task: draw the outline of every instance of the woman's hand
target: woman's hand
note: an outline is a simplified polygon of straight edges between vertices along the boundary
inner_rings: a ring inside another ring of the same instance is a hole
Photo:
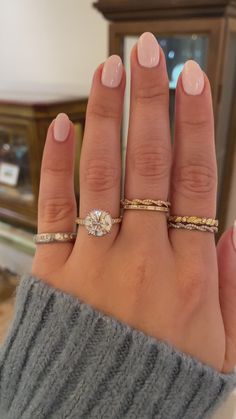
[[[220,371],[230,372],[236,362],[236,259],[231,230],[227,231],[220,241],[218,247],[218,260],[214,234],[206,232],[168,229],[166,214],[154,211],[125,210],[122,224],[113,225],[111,233],[99,238],[88,234],[84,226],[80,226],[75,244],[61,243],[38,245],[33,265],[33,273],[57,288],[74,295],[98,309],[156,338],[167,341],[176,347]],[[169,111],[169,86],[164,54],[152,34],[146,33],[141,36],[131,55],[131,100],[125,180],[125,197],[169,200],[172,204],[171,213],[175,215],[195,215],[215,218],[216,213],[217,173],[214,140],[214,127],[210,87],[208,79],[197,64],[191,61],[187,63],[179,79],[176,94],[175,136],[173,150],[170,138]],[[121,156],[120,133],[125,83],[125,72],[119,56],[112,56],[95,71],[88,105],[80,168],[80,217],[85,217],[89,211],[95,208],[107,210],[114,218],[120,216],[121,170]],[[74,231],[77,212],[74,191],[74,126],[63,113],[53,121],[49,128],[43,157],[39,201],[39,233],[50,232]]]

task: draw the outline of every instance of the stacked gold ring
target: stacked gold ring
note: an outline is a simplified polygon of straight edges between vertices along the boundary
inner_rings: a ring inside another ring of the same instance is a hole
[[[192,230],[196,230],[206,232],[218,233],[218,229],[219,223],[217,219],[203,217],[193,216],[173,216],[173,215],[168,217],[168,227],[172,227],[177,229],[184,228],[182,229]]]
[[[161,200],[143,199],[144,200],[139,199],[135,199],[131,200],[127,199],[121,200],[121,207],[124,209],[146,210],[158,211],[163,212],[169,212],[169,207],[171,206],[170,202]]]
[[[206,232],[217,233],[219,224],[218,220],[212,218],[193,216],[184,216],[170,215],[167,217],[168,227],[171,228],[193,230],[201,231]],[[125,209],[149,210],[165,212],[169,212],[169,208],[171,207],[171,203],[167,201],[160,200],[144,199],[137,199],[129,200],[127,198],[121,201],[121,206]]]
[[[189,223],[199,225],[216,226],[217,228],[219,224],[218,220],[212,218],[208,218],[193,216],[175,216],[171,215],[168,219],[170,222],[179,223]]]

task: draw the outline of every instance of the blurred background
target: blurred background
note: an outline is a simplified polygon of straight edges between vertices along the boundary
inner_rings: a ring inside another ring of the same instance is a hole
[[[76,159],[75,184],[76,196],[79,204],[79,163],[87,101],[94,69],[110,54],[119,54],[123,59],[127,72],[127,82],[122,131],[122,153],[124,164],[129,104],[129,55],[140,34],[145,31],[153,31],[165,53],[170,83],[170,119],[173,134],[175,88],[177,80],[186,60],[195,59],[209,76],[212,88],[215,118],[216,145],[219,179],[218,204],[218,217],[220,221],[220,234],[231,225],[236,217],[236,7],[234,0],[108,0],[45,0],[36,3],[30,0],[0,0],[0,57],[1,61],[0,78],[0,341],[4,336],[12,311],[14,290],[20,275],[29,272],[35,248],[32,239],[37,227],[37,202],[41,159],[47,128],[58,112],[66,112],[76,126]],[[234,411],[233,398],[219,415],[220,419],[233,419]]]

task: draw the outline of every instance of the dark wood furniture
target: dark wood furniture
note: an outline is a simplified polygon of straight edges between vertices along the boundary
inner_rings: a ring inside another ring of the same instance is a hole
[[[128,67],[129,54],[131,46],[142,32],[151,31],[156,35],[166,54],[169,77],[175,69],[177,71],[178,63],[182,65],[184,60],[192,58],[199,62],[208,75],[211,82],[216,125],[216,144],[219,178],[218,201],[218,216],[220,220],[220,233],[225,228],[232,176],[233,160],[235,152],[236,127],[235,123],[236,107],[236,0],[230,0],[112,0],[99,0],[93,5],[110,21],[109,32],[109,54],[117,53],[123,58],[125,66]],[[174,102],[175,90],[174,85],[170,88],[171,104],[170,109],[172,126],[174,115]],[[174,63],[176,67],[173,71]]]
[[[27,229],[35,230],[37,222],[37,202],[39,186],[41,159],[48,126],[58,113],[63,112],[67,113],[70,119],[74,122],[76,131],[76,144],[77,148],[76,155],[75,186],[77,198],[79,199],[79,163],[80,151],[85,120],[85,115],[87,102],[87,98],[81,98],[60,97],[51,99],[48,95],[44,100],[38,101],[36,97],[34,100],[0,101],[0,174],[3,167],[8,176],[13,179],[15,174],[10,171],[19,170],[19,175],[14,185],[6,184],[1,173],[0,178],[0,220],[5,221],[10,224],[22,226]]]

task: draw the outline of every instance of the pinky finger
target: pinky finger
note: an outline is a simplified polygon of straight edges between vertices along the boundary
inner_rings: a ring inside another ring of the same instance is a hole
[[[236,221],[235,223],[235,227],[228,230],[223,234],[217,246],[219,273],[219,280],[220,302],[225,329],[226,337],[226,354],[225,359],[224,372],[231,372],[236,364]]]
[[[74,191],[74,129],[73,125],[66,114],[59,114],[49,127],[42,160],[40,187],[38,209],[38,233],[74,232],[75,227],[76,207],[76,203]],[[33,265],[33,273],[38,276],[45,276],[63,265],[71,253],[72,247],[71,243],[38,244]]]

